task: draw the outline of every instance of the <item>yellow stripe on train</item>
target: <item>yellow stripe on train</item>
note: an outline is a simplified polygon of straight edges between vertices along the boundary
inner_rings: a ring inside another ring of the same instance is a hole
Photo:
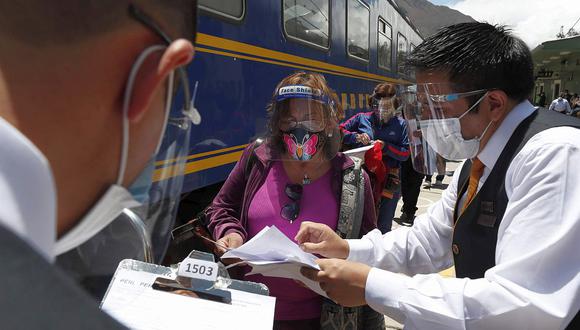
[[[198,33],[196,43],[198,45],[208,46],[228,51],[232,51],[244,54],[262,57],[262,58],[276,60],[286,62],[291,64],[305,66],[309,70],[341,75],[347,75],[355,78],[376,81],[386,81],[398,83],[408,83],[410,82],[402,79],[396,79],[346,67],[336,65],[320,61],[310,59],[253,45],[214,36],[202,33]],[[196,50],[211,52],[210,50],[196,46]],[[283,63],[274,63],[280,65],[294,67],[296,66]],[[229,56],[240,57],[239,55],[233,54],[229,54]],[[253,58],[252,60],[263,61],[258,59]]]
[[[190,162],[185,164],[184,174],[186,175],[212,168],[220,166],[237,162],[241,156],[243,152],[243,150],[238,151],[217,156],[196,161]],[[180,174],[176,165],[172,165],[166,167],[155,170],[153,177],[153,181],[155,182],[167,179],[175,176]]]

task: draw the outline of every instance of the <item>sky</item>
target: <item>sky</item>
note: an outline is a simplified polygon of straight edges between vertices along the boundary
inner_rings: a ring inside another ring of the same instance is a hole
[[[446,5],[478,20],[496,24],[502,24],[510,26],[515,34],[524,40],[531,50],[544,41],[555,39],[557,34],[560,30],[560,26],[564,25],[565,34],[580,17],[580,1],[576,0],[428,0],[436,5]],[[580,21],[575,27],[575,31],[580,31]]]

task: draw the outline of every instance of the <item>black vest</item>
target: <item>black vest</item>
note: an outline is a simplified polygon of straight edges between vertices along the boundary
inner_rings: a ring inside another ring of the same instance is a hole
[[[458,202],[466,191],[468,185],[471,166],[471,160],[466,161],[461,171],[458,182],[458,200],[455,205],[454,216],[454,230],[452,250],[454,255],[455,269],[457,278],[467,277],[472,279],[483,278],[486,270],[495,266],[495,253],[497,241],[498,228],[503,217],[508,201],[505,189],[505,178],[506,172],[513,159],[531,137],[544,130],[555,127],[568,126],[580,128],[580,119],[545,110],[537,110],[517,127],[504,148],[486,181],[462,214],[458,217]],[[580,324],[578,313],[568,328],[572,329]]]

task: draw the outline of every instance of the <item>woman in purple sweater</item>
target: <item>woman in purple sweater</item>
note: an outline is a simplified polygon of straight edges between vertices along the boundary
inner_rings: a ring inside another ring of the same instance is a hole
[[[343,113],[338,101],[321,74],[298,72],[285,78],[278,84],[268,109],[270,116],[270,136],[262,145],[247,147],[207,212],[210,218],[209,228],[222,245],[231,248],[238,247],[258,233],[266,226],[275,226],[293,241],[303,221],[317,221],[336,229],[339,217],[343,171],[355,165],[352,159],[338,152],[341,141],[341,135],[338,125]],[[322,297],[288,279],[250,275],[244,279],[266,284],[270,290],[271,295],[277,297],[274,329],[320,329]],[[360,236],[377,227],[369,178],[364,172],[364,208]],[[246,165],[253,152],[251,166]]]

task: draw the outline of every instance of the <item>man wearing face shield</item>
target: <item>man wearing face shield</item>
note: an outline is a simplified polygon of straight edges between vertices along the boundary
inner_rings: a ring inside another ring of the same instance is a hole
[[[3,328],[116,328],[116,324],[98,311],[96,304],[65,275],[50,265],[58,254],[70,251],[108,230],[113,235],[126,235],[108,228],[126,207],[139,207],[143,212],[132,220],[146,222],[152,218],[167,218],[159,213],[159,206],[180,193],[181,167],[178,161],[160,174],[168,178],[177,178],[155,186],[156,198],[150,192],[157,155],[178,158],[183,150],[181,143],[188,140],[193,109],[184,66],[192,60],[194,48],[191,41],[195,35],[196,1],[121,0],[90,2],[70,0],[51,2],[33,0],[25,2],[1,2],[0,7],[0,38],[3,49],[0,53],[0,150],[0,235],[2,272],[0,278],[3,288],[0,298],[0,312]],[[140,233],[139,239],[147,239],[148,233]],[[172,208],[164,204],[164,209],[172,212]]]
[[[580,259],[577,252],[577,242],[580,237],[580,209],[575,201],[580,200],[580,173],[574,168],[580,161],[580,121],[546,111],[538,111],[526,100],[533,88],[533,64],[530,52],[526,45],[504,28],[483,23],[463,23],[444,28],[417,47],[407,60],[416,70],[417,86],[411,89],[416,95],[407,98],[406,117],[411,135],[422,140],[411,150],[415,167],[420,170],[429,169],[429,159],[438,154],[447,159],[467,159],[456,172],[442,198],[416,219],[413,227],[402,227],[384,236],[375,230],[359,240],[343,240],[319,224],[303,224],[297,238],[307,251],[338,259],[323,260],[320,272],[305,271],[305,275],[322,283],[330,297],[345,305],[356,305],[364,303],[405,323],[405,329],[574,329],[580,327],[578,312],[580,308]],[[443,278],[438,272],[455,265],[456,278]]]

